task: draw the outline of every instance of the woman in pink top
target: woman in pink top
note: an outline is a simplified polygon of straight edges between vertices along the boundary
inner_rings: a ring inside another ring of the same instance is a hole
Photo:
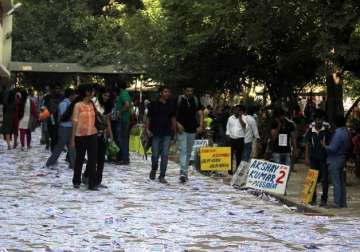
[[[97,190],[96,172],[97,154],[97,130],[95,126],[95,119],[96,115],[93,104],[91,100],[94,95],[94,87],[90,84],[83,84],[78,87],[79,99],[81,100],[75,104],[72,115],[73,129],[71,140],[71,146],[75,146],[76,152],[76,156],[73,179],[73,184],[74,188],[79,188],[81,183],[81,175],[86,152],[88,159],[87,164],[87,170],[89,174],[88,187],[91,190]]]

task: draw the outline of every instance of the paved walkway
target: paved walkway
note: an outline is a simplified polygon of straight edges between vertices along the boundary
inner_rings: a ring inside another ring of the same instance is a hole
[[[308,216],[292,211],[287,207],[275,203],[234,189],[222,183],[192,171],[189,184],[183,185],[178,183],[178,165],[170,162],[167,178],[171,185],[164,185],[148,179],[150,163],[135,155],[131,156],[131,166],[118,166],[105,164],[104,183],[110,187],[99,191],[89,191],[84,187],[77,190],[72,188],[71,180],[72,174],[62,157],[55,169],[42,168],[49,154],[43,146],[35,145],[29,152],[22,152],[18,149],[7,151],[3,143],[0,148],[1,167],[0,172],[0,251],[163,251],[289,251],[293,250],[346,251],[357,251],[360,246],[360,219],[344,217]],[[39,143],[39,137],[35,134],[34,143]]]
[[[360,217],[360,181],[355,175],[348,172],[347,175],[347,188],[346,186],[348,208],[334,209],[336,208],[322,207],[317,206],[305,205],[305,206],[310,208],[323,214],[341,216]],[[300,197],[300,193],[302,192],[303,188],[304,181],[308,170],[308,167],[303,164],[296,164],[296,172],[292,172],[288,184],[287,190],[287,194],[284,198],[293,202],[297,204],[301,204]],[[334,186],[330,185],[329,190],[329,194],[328,205],[333,204],[333,187]],[[320,183],[317,188],[318,198],[318,204],[319,202],[322,190]]]

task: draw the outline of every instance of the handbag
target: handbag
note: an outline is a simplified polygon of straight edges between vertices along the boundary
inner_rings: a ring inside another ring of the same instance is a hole
[[[107,126],[107,122],[103,115],[99,112],[98,111],[96,108],[94,102],[93,104],[92,102],[95,113],[95,126],[98,131],[103,131],[105,130]]]

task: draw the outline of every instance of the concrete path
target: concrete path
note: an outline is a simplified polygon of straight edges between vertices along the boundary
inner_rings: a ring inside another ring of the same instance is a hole
[[[109,188],[98,191],[89,191],[84,187],[73,189],[71,181],[72,171],[68,169],[63,155],[54,169],[43,168],[49,153],[37,144],[39,140],[38,131],[33,138],[34,146],[31,150],[23,152],[19,149],[8,151],[2,142],[0,148],[0,159],[1,163],[0,176],[0,251],[171,251],[290,251],[294,250],[303,251],[358,251],[360,244],[360,219],[351,217],[305,216],[277,203],[270,199],[265,200],[242,191],[236,190],[225,184],[192,171],[189,183],[185,185],[179,184],[178,179],[179,166],[170,162],[167,178],[171,185],[164,185],[148,179],[150,163],[138,156],[131,155],[131,166],[120,166],[109,164],[105,165],[104,182]]]

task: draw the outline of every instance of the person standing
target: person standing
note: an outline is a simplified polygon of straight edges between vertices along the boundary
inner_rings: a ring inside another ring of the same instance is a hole
[[[98,145],[96,169],[96,186],[103,188],[107,188],[107,186],[102,183],[106,152],[106,145],[107,139],[113,140],[113,135],[111,127],[110,116],[112,108],[112,104],[110,100],[110,91],[103,87],[99,87],[99,92],[97,97],[93,97],[92,101],[97,112],[99,117],[101,117],[102,125],[103,128],[101,129],[98,128],[97,141]],[[83,183],[87,184],[88,180],[89,173],[87,168],[83,175]]]
[[[334,135],[332,137],[329,146],[323,139],[322,144],[326,150],[327,154],[327,158],[326,162],[329,167],[329,172],[333,183],[334,189],[334,208],[343,208],[347,207],[346,198],[346,188],[345,181],[344,168],[346,163],[347,157],[351,148],[351,140],[349,132],[345,126],[346,121],[343,115],[339,115],[335,117],[334,123],[336,128]]]
[[[229,146],[231,147],[231,163],[233,167],[233,158],[235,154],[236,168],[232,167],[231,171],[229,171],[229,174],[233,174],[236,170],[240,163],[242,158],[244,146],[245,131],[247,126],[245,120],[245,107],[241,105],[235,106],[233,110],[234,114],[228,118],[226,129],[226,134]]]
[[[70,145],[71,148],[76,148],[76,155],[73,179],[73,184],[74,188],[79,188],[81,183],[81,178],[82,168],[85,156],[86,153],[88,158],[87,163],[87,169],[89,174],[88,189],[91,190],[97,190],[96,172],[97,154],[97,131],[95,124],[96,113],[93,102],[91,100],[94,95],[94,90],[92,84],[83,84],[78,87],[78,90],[80,101],[75,104],[72,117],[72,121],[73,127]]]
[[[320,204],[320,206],[326,206],[328,197],[328,187],[329,183],[328,174],[328,168],[326,162],[326,151],[322,144],[323,140],[327,145],[330,140],[329,124],[324,121],[325,112],[318,109],[315,113],[314,118],[315,122],[311,123],[305,135],[305,164],[309,165],[310,168],[319,171],[318,181],[321,181],[322,187],[322,194]],[[315,205],[317,197],[316,187],[314,193],[312,200],[309,204]]]
[[[180,182],[184,183],[188,181],[188,170],[189,162],[196,134],[200,134],[203,132],[204,126],[203,112],[202,111],[198,100],[193,94],[193,87],[190,85],[186,85],[184,88],[184,94],[179,96],[177,102],[177,113],[176,117],[177,123],[177,136],[178,146],[180,150]]]
[[[275,121],[272,123],[270,132],[271,142],[272,160],[276,163],[282,164],[291,167],[292,161],[291,157],[291,153],[297,153],[296,134],[296,129],[293,122],[285,118],[285,113],[281,108],[274,111]]]
[[[59,104],[58,109],[58,118],[59,124],[57,142],[51,155],[46,163],[46,167],[49,167],[55,164],[59,157],[63,151],[65,146],[67,146],[69,162],[69,168],[74,169],[75,161],[75,150],[70,147],[70,143],[72,131],[72,127],[71,114],[74,106],[73,102],[77,96],[75,90],[69,88],[65,90],[65,99]]]
[[[21,146],[21,150],[25,150],[25,137],[26,139],[27,149],[31,149],[31,127],[32,121],[36,121],[38,120],[37,115],[36,105],[34,101],[33,101],[25,90],[24,89],[21,93],[21,99],[19,117],[20,121],[19,122],[20,140]]]
[[[119,165],[129,165],[130,162],[129,157],[129,140],[130,134],[129,136],[130,130],[130,102],[131,102],[129,94],[126,88],[126,83],[120,83],[120,92],[117,98],[115,106],[116,116],[118,120],[117,127],[117,131],[118,141],[120,149],[119,158]]]
[[[169,100],[171,93],[170,88],[163,86],[159,88],[160,96],[158,100],[150,104],[145,126],[148,137],[152,139],[151,148],[152,146],[152,164],[151,171],[149,176],[151,180],[155,179],[158,166],[159,155],[161,158],[160,169],[159,182],[167,184],[165,177],[167,168],[168,158],[169,149],[172,137],[175,136],[176,130],[176,115],[174,106],[170,104]]]
[[[256,141],[260,138],[257,124],[256,120],[253,115],[254,114],[248,110],[250,109],[248,109],[245,116],[245,120],[246,124],[244,142],[244,147],[242,155],[242,161],[249,162],[254,151],[253,148],[254,145],[256,148]]]
[[[17,114],[16,103],[16,97],[15,99],[16,91],[13,89],[9,91],[8,92],[6,96],[3,108],[3,123],[1,129],[2,134],[4,134],[5,140],[9,151],[11,148],[11,136],[15,133],[16,125],[15,126]]]

